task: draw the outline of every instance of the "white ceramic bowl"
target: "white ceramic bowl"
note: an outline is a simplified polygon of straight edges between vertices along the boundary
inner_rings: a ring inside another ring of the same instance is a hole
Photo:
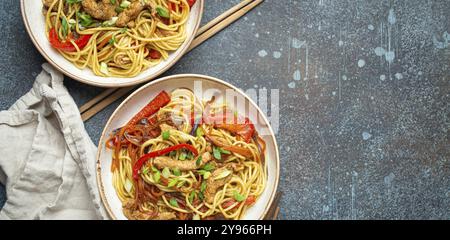
[[[79,69],[66,59],[50,45],[45,33],[45,18],[42,13],[42,9],[43,5],[41,0],[21,0],[21,10],[24,23],[33,43],[46,60],[64,74],[72,78],[87,84],[102,87],[124,87],[138,84],[155,78],[167,70],[179,60],[188,49],[191,43],[194,38],[200,24],[203,11],[204,0],[198,0],[193,7],[186,27],[187,35],[187,39],[177,51],[171,53],[168,59],[155,66],[148,69],[135,77],[129,78],[103,77],[96,76],[89,68],[83,69]]]
[[[219,94],[215,101],[220,101],[227,90],[231,90],[239,97],[244,100],[244,104],[236,104],[237,106],[233,108],[242,116],[247,116],[255,124],[255,128],[266,143],[267,148],[266,153],[266,164],[268,175],[266,188],[261,196],[255,204],[246,213],[243,219],[262,219],[266,214],[273,200],[278,185],[279,173],[279,155],[276,140],[272,129],[267,119],[256,104],[240,90],[233,86],[221,80],[215,78],[202,75],[185,74],[183,75],[176,75],[163,78],[153,81],[138,89],[120,104],[108,121],[104,129],[98,145],[97,160],[97,181],[102,201],[112,219],[118,219],[122,220],[126,219],[122,211],[122,205],[116,193],[112,183],[111,163],[112,161],[112,151],[105,148],[105,142],[113,130],[123,126],[152,99],[163,90],[170,92],[175,89],[180,88],[187,88],[193,90],[195,95],[200,99],[210,99],[213,93],[210,89],[216,89]],[[193,88],[201,82],[201,88]],[[254,112],[247,115],[246,112]],[[250,108],[256,111],[249,111]]]

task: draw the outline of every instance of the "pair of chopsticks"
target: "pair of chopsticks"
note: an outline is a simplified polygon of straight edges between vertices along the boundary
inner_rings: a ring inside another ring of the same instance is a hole
[[[186,53],[198,46],[240,18],[261,3],[264,0],[243,0],[208,23],[199,29],[195,38],[188,49]],[[129,93],[137,87],[133,86],[134,87],[116,88],[107,89],[80,107],[79,111],[84,122],[89,119],[109,105]]]

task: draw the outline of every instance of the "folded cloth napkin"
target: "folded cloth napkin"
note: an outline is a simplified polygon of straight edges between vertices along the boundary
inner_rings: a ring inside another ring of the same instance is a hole
[[[96,148],[86,132],[77,107],[67,90],[63,85],[63,75],[47,64],[43,64],[43,72],[38,76],[31,90],[17,101],[9,110],[0,112],[0,142],[4,143],[0,145],[0,181],[6,185],[7,200],[3,208],[0,212],[0,219],[106,219],[107,215],[101,203],[97,188],[95,174],[95,158]]]

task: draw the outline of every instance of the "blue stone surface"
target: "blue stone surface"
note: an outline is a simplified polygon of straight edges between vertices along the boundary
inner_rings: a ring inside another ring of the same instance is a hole
[[[280,89],[280,127],[276,137],[279,142],[281,159],[281,174],[279,190],[283,192],[280,217],[284,219],[450,219],[450,105],[450,2],[446,0],[371,1],[327,0],[306,1],[284,0],[267,0],[261,5],[185,56],[163,76],[180,73],[198,73],[217,77],[244,89],[257,88]],[[0,110],[4,110],[30,89],[44,61],[30,40],[21,19],[19,0],[5,0],[0,6],[2,37],[0,65]],[[65,83],[79,106],[99,93],[104,89],[84,85],[66,77]],[[103,127],[119,100],[85,123],[87,130],[94,141],[98,141]],[[206,0],[203,23],[207,22],[239,1]],[[0,186],[0,207],[5,199],[4,186]]]

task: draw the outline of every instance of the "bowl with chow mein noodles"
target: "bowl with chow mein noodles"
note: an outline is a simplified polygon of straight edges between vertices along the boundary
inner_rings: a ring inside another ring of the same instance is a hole
[[[272,128],[264,114],[255,103],[240,90],[225,82],[215,78],[201,75],[186,74],[166,77],[147,84],[134,92],[115,110],[105,127],[98,145],[97,162],[97,181],[103,203],[112,219],[149,220],[175,220],[262,219],[266,214],[272,202],[278,185],[279,173],[279,158],[277,145]]]
[[[21,0],[21,6],[22,14],[26,28],[35,46],[48,61],[66,75],[87,84],[104,87],[121,87],[135,85],[155,78],[176,63],[188,49],[200,24],[204,1],[200,0]]]

